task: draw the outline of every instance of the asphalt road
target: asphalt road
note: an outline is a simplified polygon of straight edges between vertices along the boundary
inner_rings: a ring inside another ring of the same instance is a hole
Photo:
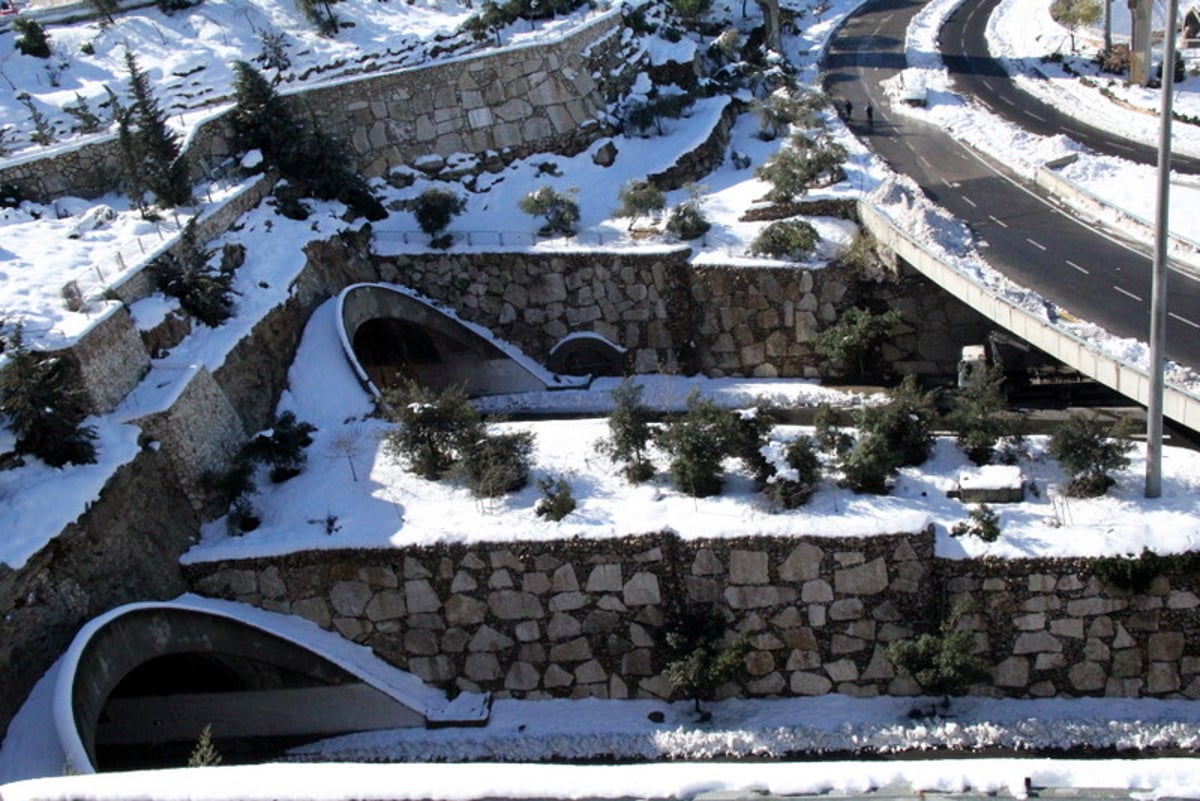
[[[855,105],[850,128],[898,172],[911,176],[931,198],[968,225],[976,235],[982,253],[996,270],[1047,298],[1076,317],[1094,322],[1117,336],[1148,340],[1151,259],[1148,253],[1078,220],[1035,187],[957,142],[940,129],[891,111],[880,83],[905,67],[904,42],[908,22],[923,4],[912,0],[878,0],[868,3],[848,19],[831,43],[825,61],[826,90],[837,99],[848,98]],[[1168,282],[1167,357],[1200,369],[1200,282],[1173,271]],[[987,67],[986,45],[980,54],[981,38],[964,34],[958,38],[968,55],[959,55],[976,69],[966,71],[977,79],[1008,87],[1007,77]],[[874,125],[868,126],[863,112],[868,102],[875,108]],[[1030,99],[1020,92],[1011,100],[1018,110]],[[985,15],[974,20],[981,27]]]
[[[1009,79],[1002,65],[989,55],[985,34],[987,19],[1001,0],[966,0],[947,20],[940,33],[939,46],[943,61],[956,87],[961,93],[970,95],[994,113],[1036,134],[1050,136],[1063,133],[1096,152],[1150,165],[1157,165],[1157,148],[1124,139],[1107,131],[1093,127],[1059,112],[1057,108],[1017,88]],[[1171,167],[1181,172],[1200,173],[1200,159],[1172,155]]]

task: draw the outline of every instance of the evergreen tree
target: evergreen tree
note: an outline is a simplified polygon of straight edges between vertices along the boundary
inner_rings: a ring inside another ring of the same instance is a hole
[[[76,124],[71,130],[85,134],[98,132],[104,125],[100,117],[93,112],[86,97],[76,93],[74,104],[63,105],[62,110],[76,120]]]
[[[259,149],[268,163],[279,166],[284,173],[293,172],[297,165],[290,163],[302,132],[289,107],[257,69],[243,60],[233,63],[235,107],[230,115],[234,148],[240,152]]]
[[[88,413],[87,399],[68,363],[60,357],[49,357],[29,351],[24,343],[22,326],[18,324],[11,333],[4,349],[10,362],[0,375],[0,413],[6,416],[16,438],[15,449],[17,453],[35,456],[53,467],[61,467],[67,463],[85,464],[96,462],[95,428],[81,425]]]
[[[51,54],[48,37],[43,27],[34,18],[23,16],[18,16],[13,19],[12,26],[17,35],[16,44],[17,48],[22,54],[39,58],[49,58]]]
[[[988,368],[982,376],[972,377],[952,396],[952,407],[948,421],[957,432],[957,440],[971,461],[978,465],[988,464],[991,460],[997,441],[1011,430],[1010,421],[1005,413],[1006,401],[1001,385],[1004,379],[1003,371]]]
[[[663,638],[667,659],[663,674],[675,691],[693,700],[695,711],[702,714],[701,702],[711,700],[722,684],[735,679],[745,672],[745,657],[750,648],[748,640],[744,635],[726,643],[726,621],[719,610],[712,606],[699,606],[677,612],[665,625]]]
[[[950,614],[940,625],[937,633],[927,633],[911,639],[894,641],[887,649],[888,658],[900,672],[913,678],[926,693],[943,696],[943,705],[948,704],[948,696],[961,694],[972,684],[987,680],[991,673],[987,662],[974,652],[974,638],[971,631],[959,627],[958,622],[966,613],[967,607],[961,603],[955,605]]]
[[[877,314],[866,309],[854,307],[849,309],[841,315],[836,324],[821,332],[814,338],[814,347],[817,353],[824,355],[843,368],[850,367],[855,368],[857,377],[862,378],[867,376],[869,361],[890,334],[892,329],[903,320],[897,309]]]
[[[1131,428],[1128,417],[1113,425],[1107,425],[1095,414],[1077,413],[1069,416],[1056,430],[1052,436],[1049,447],[1050,452],[1070,476],[1067,493],[1077,497],[1093,497],[1101,495],[1115,482],[1109,473],[1126,468],[1129,463],[1128,453],[1134,445],[1129,439]]]
[[[611,393],[615,406],[608,419],[609,437],[597,443],[597,449],[611,460],[624,465],[623,473],[629,482],[636,484],[649,479],[654,473],[654,467],[648,456],[649,443],[653,433],[649,411],[642,401],[643,386],[627,379]]]
[[[734,416],[727,410],[720,408],[711,400],[703,400],[694,392],[689,398],[686,414],[676,418],[657,434],[657,442],[671,457],[670,468],[674,482],[680,490],[694,497],[707,497],[719,493],[722,488],[722,461],[730,453],[731,445],[736,436]]]
[[[159,205],[165,207],[184,205],[192,201],[188,164],[181,150],[178,135],[168,127],[166,116],[153,95],[148,75],[141,70],[131,50],[125,50],[125,63],[129,78],[129,90],[134,100],[128,110],[128,121],[132,134],[130,142],[133,148],[132,161],[141,177],[140,183],[155,194]]]
[[[406,463],[408,469],[426,479],[437,480],[447,473],[466,453],[473,444],[484,438],[486,431],[482,419],[461,388],[451,386],[438,395],[412,381],[386,393],[382,403],[385,416],[396,425],[385,436],[386,447],[390,454]]]
[[[212,252],[200,246],[196,238],[194,219],[187,224],[181,237],[178,256],[168,252],[151,263],[150,270],[158,288],[166,295],[179,299],[181,307],[191,315],[210,327],[218,326],[231,316],[233,311],[232,285],[233,271],[210,266]]]

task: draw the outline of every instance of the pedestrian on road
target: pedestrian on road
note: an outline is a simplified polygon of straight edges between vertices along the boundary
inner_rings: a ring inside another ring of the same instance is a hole
[[[868,102],[865,109],[866,118],[868,123],[868,128],[873,131],[873,127],[874,115],[873,106]]]
[[[845,117],[848,122],[852,116],[852,111],[853,105],[851,101],[847,98],[844,102]]]

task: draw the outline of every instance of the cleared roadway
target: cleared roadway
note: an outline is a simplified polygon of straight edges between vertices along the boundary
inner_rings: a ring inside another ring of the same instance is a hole
[[[967,224],[975,233],[980,250],[992,266],[1018,284],[1034,290],[1074,316],[1095,323],[1117,336],[1147,340],[1149,327],[1150,261],[1148,254],[1076,219],[1037,189],[1003,167],[983,157],[935,127],[893,111],[879,83],[905,68],[904,43],[909,20],[924,4],[907,0],[874,0],[850,17],[832,41],[825,61],[826,89],[836,98],[850,98],[856,110],[850,128],[898,172],[911,176],[930,198]],[[1174,271],[1169,281],[1167,356],[1177,362],[1200,369],[1200,283]],[[869,101],[875,109],[875,124],[868,128],[863,110]],[[992,75],[987,80],[1008,84],[1006,75]],[[1027,97],[1022,92],[1012,104],[1019,108]],[[986,50],[969,58],[986,58]]]

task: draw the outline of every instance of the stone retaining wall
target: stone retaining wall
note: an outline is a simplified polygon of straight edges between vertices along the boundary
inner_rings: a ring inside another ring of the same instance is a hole
[[[1063,695],[1147,696],[1200,698],[1200,600],[1196,593],[1199,577],[1194,571],[1170,570],[1155,579],[1146,593],[1134,594],[1109,585],[1093,575],[1087,560],[943,561],[940,567],[949,604],[968,598],[975,610],[962,624],[976,632],[980,644],[994,656],[996,688],[1002,693],[1040,697]]]
[[[919,689],[909,678],[897,676],[885,653],[888,643],[936,628],[945,611],[964,598],[974,608],[959,624],[976,632],[977,649],[994,665],[993,682],[971,688],[972,694],[1023,697],[1102,695],[1200,698],[1200,639],[1196,575],[1177,573],[1160,577],[1146,594],[1122,593],[1092,575],[1087,560],[935,560],[931,530],[866,538],[751,538],[693,541],[667,533],[602,541],[565,541],[302,553],[276,558],[187,565],[184,573],[195,591],[304,617],[374,649],[383,658],[440,686],[492,691],[502,697],[668,697],[661,632],[672,611],[694,605],[716,608],[750,643],[745,681],[724,691],[750,696],[915,694]]]
[[[661,628],[674,610],[696,605],[718,609],[751,641],[748,678],[736,691],[750,695],[913,692],[911,681],[896,679],[882,652],[889,641],[912,634],[911,622],[929,617],[931,596],[924,590],[931,566],[932,532],[861,539],[790,539],[768,538],[692,541],[667,533],[605,541],[565,541],[293,554],[282,558],[186,566],[194,590],[305,617],[371,647],[385,659],[436,684],[515,697],[669,697],[671,690],[662,674]]]
[[[603,118],[607,104],[635,76],[634,64],[625,63],[630,54],[616,35],[622,16],[616,11],[595,18],[559,41],[512,47],[424,66],[346,80],[284,95],[299,113],[316,119],[327,133],[348,143],[360,170],[371,177],[433,153],[442,156],[466,152],[481,156],[503,154],[503,163],[536,152],[579,153],[608,130]],[[114,134],[43,156],[29,156],[0,165],[0,183],[16,184],[31,198],[46,200],[65,195],[97,197],[120,185],[120,149]],[[203,179],[231,156],[228,112],[218,112],[191,131],[184,145],[195,181]]]
[[[813,347],[813,335],[836,321],[843,310],[854,305],[901,310],[904,320],[885,347],[884,359],[897,373],[936,376],[954,376],[963,345],[984,342],[991,326],[968,306],[931,287],[918,273],[902,266],[894,275],[864,278],[857,269],[835,264],[824,268],[691,265],[687,248],[653,252],[606,252],[544,255],[529,253],[443,253],[409,254],[376,258],[381,279],[408,286],[452,307],[465,319],[487,327],[544,364],[553,345],[572,332],[594,332],[621,346],[629,353],[629,369],[638,372],[703,372],[709,376],[816,377],[830,372]]]

